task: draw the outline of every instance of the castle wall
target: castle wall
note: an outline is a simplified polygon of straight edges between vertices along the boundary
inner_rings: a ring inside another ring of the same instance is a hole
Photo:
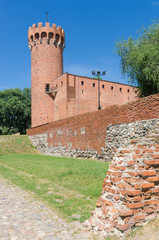
[[[61,119],[67,118],[81,114],[96,111],[98,108],[99,103],[98,96],[99,96],[98,91],[98,80],[90,78],[78,76],[66,73],[53,80],[54,86],[57,86],[57,92],[56,96],[52,99],[53,113],[53,121],[57,121]],[[102,109],[112,105],[122,105],[128,102],[132,101],[137,100],[137,89],[128,85],[116,83],[114,83],[107,81],[100,80],[100,105]],[[45,101],[47,102],[48,97]],[[49,99],[50,101],[50,96]]]
[[[137,88],[128,85],[112,82],[101,80],[99,80],[100,92],[100,105],[102,109],[106,108],[107,106],[116,105],[122,105],[128,102],[129,102],[133,101],[137,99]],[[90,111],[94,111],[98,109],[98,80],[96,79],[79,76],[76,76],[76,93],[77,91],[76,98],[79,96],[79,114],[85,113]]]
[[[67,109],[67,117],[75,116],[76,115],[85,113],[95,111],[98,109],[99,102],[98,85],[98,80],[96,79],[79,76],[68,74],[67,77],[69,82],[73,78],[72,82],[74,82],[75,91],[75,95],[74,96],[75,100],[73,100],[73,98],[68,100]],[[112,105],[122,105],[128,102],[134,101],[137,100],[137,88],[128,85],[101,80],[99,81],[100,89],[100,105],[102,109]]]
[[[100,158],[105,160],[110,161],[112,157],[112,149],[105,145],[106,133],[106,129],[109,125],[113,125],[127,123],[137,121],[159,118],[159,94],[155,94],[145,98],[139,99],[136,101],[120,106],[110,106],[103,110],[97,111],[91,113],[87,113],[57,121],[33,128],[27,130],[27,133],[32,139],[36,144],[38,148],[41,152],[53,155],[59,156],[63,156],[91,158]],[[43,137],[45,138],[45,142],[43,142]]]

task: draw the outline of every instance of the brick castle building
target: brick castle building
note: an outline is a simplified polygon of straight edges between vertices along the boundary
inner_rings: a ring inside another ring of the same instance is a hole
[[[129,85],[91,78],[65,73],[63,73],[63,51],[65,47],[65,37],[64,30],[59,26],[57,27],[55,23],[51,26],[47,21],[44,27],[41,23],[35,24],[29,28],[28,35],[28,44],[31,51],[31,103],[32,107],[31,114],[32,127],[34,127],[51,122],[59,120],[80,114],[95,111],[99,109],[99,101],[100,103],[100,108],[103,109],[111,105],[121,105],[137,99],[137,89]]]

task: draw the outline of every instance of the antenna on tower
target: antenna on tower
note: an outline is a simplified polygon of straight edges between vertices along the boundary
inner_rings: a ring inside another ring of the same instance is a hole
[[[48,22],[48,13],[51,11],[48,11],[44,14],[46,14],[46,22]]]

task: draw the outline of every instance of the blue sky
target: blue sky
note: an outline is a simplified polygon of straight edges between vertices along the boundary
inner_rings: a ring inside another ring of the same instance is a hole
[[[42,22],[44,23],[46,19],[45,12],[50,10],[49,17],[49,22],[58,24],[65,30],[66,42],[66,47],[64,51],[64,72],[68,72],[74,74],[82,75],[91,77],[91,70],[106,70],[106,76],[103,78],[106,80],[124,83],[128,84],[127,80],[122,77],[120,69],[120,58],[115,53],[115,42],[123,37],[126,39],[130,36],[136,37],[138,29],[143,25],[146,27],[150,25],[155,18],[159,18],[159,1],[143,0],[78,0],[62,0],[58,1],[50,0],[22,0],[0,0],[0,23],[1,28],[0,39],[0,90],[10,88],[18,87],[22,89],[31,86],[30,52],[27,43],[27,34],[29,26],[35,23]]]

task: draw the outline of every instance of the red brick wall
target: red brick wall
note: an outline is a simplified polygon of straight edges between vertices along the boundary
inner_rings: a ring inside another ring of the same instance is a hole
[[[102,108],[103,109],[104,109],[108,106],[115,105],[122,105],[128,102],[133,101],[137,99],[136,97],[137,95],[135,92],[137,89],[130,86],[118,83],[109,82],[109,81],[100,80],[99,82],[100,90],[100,104]],[[98,81],[97,79],[87,78],[88,77],[75,76],[76,82],[76,98],[79,98],[79,114],[94,111],[98,109]],[[83,85],[81,84],[83,81]]]
[[[64,101],[64,108],[65,106],[65,101],[66,101],[66,115],[59,113],[60,118],[56,119],[54,120],[59,120],[64,118],[67,117],[76,116],[76,115],[94,111],[98,110],[99,101],[98,86],[98,81],[99,80],[86,77],[78,76],[65,73],[67,74],[64,74],[67,87],[66,92],[67,90],[67,99]],[[132,101],[137,100],[137,90],[136,88],[131,86],[118,83],[109,82],[109,81],[100,80],[99,82],[100,88],[100,105],[102,109],[104,109],[109,106],[114,105],[122,105],[128,102]]]
[[[90,113],[82,114],[75,117],[72,117],[57,121],[30,129],[26,130],[28,135],[33,135],[47,132],[53,135],[51,139],[48,134],[48,143],[54,146],[58,146],[59,143],[64,146],[68,147],[68,143],[72,143],[72,148],[83,149],[84,151],[88,147],[92,150],[97,150],[100,154],[101,148],[105,148],[106,127],[112,124],[112,125],[131,122],[144,120],[148,119],[152,119],[159,118],[159,94],[155,94],[145,98],[140,99],[136,101],[120,106],[110,106],[103,110],[97,111]],[[85,133],[81,134],[81,128],[85,128]],[[61,135],[57,134],[59,129],[62,133]]]
[[[59,77],[55,79],[54,80],[54,86],[57,86],[57,93],[52,103],[52,106],[54,110],[54,117],[53,121],[56,121],[62,118],[66,118],[67,116],[66,108],[67,102],[66,104],[67,94],[67,89],[66,74],[64,74]]]

